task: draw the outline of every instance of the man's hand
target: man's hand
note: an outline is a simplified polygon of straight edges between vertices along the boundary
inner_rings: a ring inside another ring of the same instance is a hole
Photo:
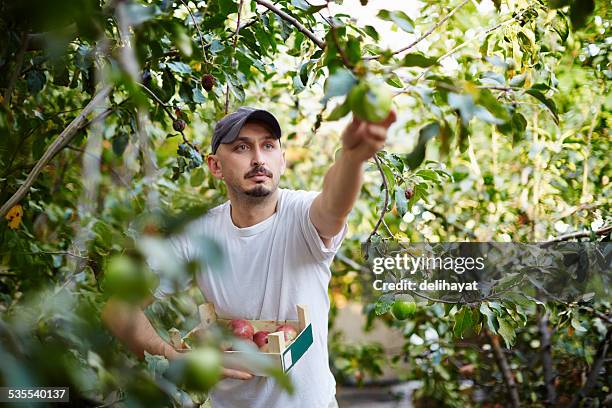
[[[365,161],[374,156],[380,150],[384,147],[387,135],[387,130],[396,119],[396,113],[392,110],[386,119],[377,123],[366,122],[354,116],[352,121],[345,129],[342,136],[343,154],[347,154],[357,161]]]
[[[242,371],[233,369],[223,368],[222,373],[223,380],[224,379],[228,378],[233,379],[244,380],[248,380],[253,378],[253,375],[247,372]]]

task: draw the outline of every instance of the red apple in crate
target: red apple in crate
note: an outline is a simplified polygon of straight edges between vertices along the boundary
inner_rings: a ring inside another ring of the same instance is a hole
[[[242,319],[235,319],[230,321],[229,325],[234,335],[234,336],[245,339],[252,340],[254,332],[254,329],[252,325],[249,321]]]
[[[265,348],[267,349],[269,331],[260,331],[255,333],[253,337],[253,341],[255,342],[259,349]]]
[[[280,325],[276,328],[276,332],[280,332],[280,331],[284,332],[285,341],[290,341],[294,340],[297,336],[297,330],[292,326],[288,324],[282,324],[284,325]]]

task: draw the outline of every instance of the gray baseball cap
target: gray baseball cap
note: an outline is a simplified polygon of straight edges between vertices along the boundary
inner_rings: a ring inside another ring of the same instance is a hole
[[[212,139],[212,153],[215,154],[220,144],[232,143],[238,136],[243,126],[249,119],[262,121],[270,125],[274,137],[280,140],[281,134],[281,128],[279,123],[275,117],[269,112],[265,110],[248,107],[241,107],[236,111],[227,115],[220,120],[216,125]]]

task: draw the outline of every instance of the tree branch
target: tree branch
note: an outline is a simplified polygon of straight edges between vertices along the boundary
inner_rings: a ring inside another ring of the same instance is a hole
[[[380,217],[375,225],[373,230],[367,238],[366,242],[369,242],[373,236],[377,231],[387,211],[387,209],[389,198],[388,184],[379,159],[377,155],[374,155],[374,159],[377,167],[381,175],[384,187],[385,193],[385,199],[383,207],[381,211]]]
[[[19,78],[24,57],[28,46],[29,38],[27,34],[23,34],[21,38],[21,45],[19,50],[16,56],[15,66],[8,83],[2,103],[4,107],[8,107],[10,103],[12,92],[18,78]]]
[[[612,232],[612,224],[604,227],[598,230],[594,231],[580,231],[566,234],[549,240],[544,242],[542,247],[550,246],[549,245],[556,242],[566,241],[579,238],[589,237],[593,234],[600,236],[605,235]]]
[[[183,0],[179,0],[187,10],[199,35],[204,61],[208,64],[209,63],[206,57],[205,46],[203,36],[201,31],[191,10],[187,3]],[[208,72],[208,67],[209,66],[205,65],[205,71]]]
[[[555,406],[556,402],[555,376],[553,368],[552,349],[551,339],[553,330],[549,324],[549,311],[545,310],[543,315],[541,315],[538,321],[538,327],[541,334],[541,347],[543,371],[546,390],[546,400],[545,402],[547,406]]]
[[[42,170],[55,155],[58,152],[75,137],[82,124],[86,122],[86,116],[90,114],[94,109],[98,107],[101,102],[108,97],[112,87],[107,85],[100,90],[91,100],[74,120],[63,130],[59,136],[46,150],[41,158],[36,164],[24,182],[7,202],[0,207],[0,217],[4,217],[9,210],[26,196],[34,181]]]
[[[266,0],[255,0],[255,2],[267,8],[276,14],[283,19],[291,24],[315,43],[320,49],[324,49],[326,46],[325,42],[317,37],[316,35],[307,28],[296,19],[285,12],[279,9],[273,4]]]
[[[588,395],[589,391],[595,386],[599,372],[601,371],[610,348],[610,344],[612,341],[612,328],[608,328],[605,338],[600,344],[593,364],[590,372],[584,385],[574,396],[568,408],[574,408],[578,407],[581,400]]]
[[[520,408],[521,405],[517,386],[512,372],[507,360],[500,342],[499,336],[491,334],[487,332],[488,337],[489,336],[496,360],[499,368],[502,373],[504,381],[510,395],[511,405],[514,408]]]
[[[463,0],[462,2],[449,12],[449,13],[436,23],[427,31],[418,38],[408,45],[392,52],[393,55],[395,55],[403,52],[409,50],[415,46],[430,35],[439,27],[451,17],[460,9],[471,0]],[[363,58],[367,60],[379,59],[382,56],[380,55]]]
[[[515,14],[514,16],[487,29],[481,32],[470,39],[465,41],[441,56],[437,58],[436,63],[432,65],[424,70],[415,78],[414,82],[416,83],[424,76],[439,62],[443,59],[452,55],[470,43],[483,37],[509,23],[516,20],[522,16],[531,7],[528,7]]]
[[[238,11],[236,29],[234,35],[233,48],[235,53],[237,45],[238,33],[240,29],[240,25],[242,9],[243,5],[243,0],[240,0],[238,8]],[[226,88],[226,92],[225,107],[224,111],[227,116],[229,109],[230,80],[227,80]],[[232,58],[232,66],[235,60],[233,55]]]

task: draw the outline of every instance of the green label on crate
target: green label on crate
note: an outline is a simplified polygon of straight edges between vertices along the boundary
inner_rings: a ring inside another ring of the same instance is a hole
[[[313,342],[312,324],[309,324],[290,346],[291,347],[287,348],[283,354],[283,364],[285,372],[292,368],[295,364],[302,356],[308,349]]]

